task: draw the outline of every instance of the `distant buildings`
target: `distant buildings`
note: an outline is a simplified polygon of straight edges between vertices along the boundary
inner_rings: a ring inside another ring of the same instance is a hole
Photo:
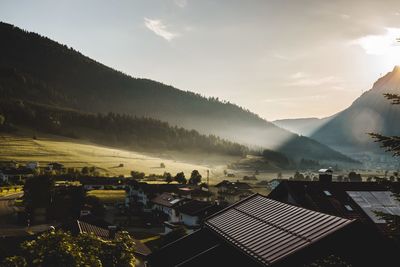
[[[186,226],[189,230],[199,228],[203,219],[221,208],[208,200],[211,195],[209,191],[197,186],[193,186],[176,184],[149,184],[141,182],[132,181],[127,188],[126,205],[132,209],[155,214],[160,219],[164,220],[165,234],[175,229],[180,225]]]
[[[251,195],[252,194],[251,187],[249,184],[242,182],[239,181],[233,182],[226,180],[224,180],[216,185],[218,197],[219,202],[220,201],[225,201],[229,203],[234,203],[238,201]]]
[[[11,182],[11,181],[16,183],[22,180],[33,176],[34,174],[32,169],[25,167],[16,167],[18,168],[12,167],[2,167],[4,168],[0,168],[0,181],[5,182]]]

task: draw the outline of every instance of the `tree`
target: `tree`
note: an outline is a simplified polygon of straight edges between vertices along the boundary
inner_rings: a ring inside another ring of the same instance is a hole
[[[193,170],[191,174],[191,176],[189,180],[189,184],[197,185],[202,182],[201,181],[202,177],[198,170]]]
[[[384,149],[388,152],[392,153],[394,157],[400,156],[400,136],[385,136],[378,133],[370,133],[370,136],[375,139],[375,142],[379,142]],[[400,215],[394,215],[383,213],[378,213],[378,215],[384,219],[389,227],[391,237],[396,241],[399,246],[400,243]],[[393,105],[400,105],[400,95],[396,94],[383,94],[389,100],[391,100]],[[400,200],[400,196],[399,192],[395,192],[392,190],[394,192],[397,199]],[[397,178],[398,172],[396,176]]]
[[[166,166],[163,162],[161,163],[160,164],[160,168],[166,168]]]
[[[145,173],[136,171],[131,171],[131,175],[133,179],[137,179],[140,180],[144,178],[145,177]]]
[[[5,123],[5,119],[4,115],[0,114],[0,126],[1,126]]]
[[[168,184],[172,182],[173,180],[173,179],[172,175],[168,172],[164,172],[163,176],[165,180],[165,182],[169,183]]]
[[[357,173],[353,171],[349,173],[348,176],[348,177],[351,182],[362,182],[362,179],[361,174],[357,174]]]
[[[296,172],[294,175],[294,180],[304,180],[304,175],[300,173],[297,171]]]
[[[1,266],[6,267],[26,267],[28,266],[26,261],[24,257],[20,256],[12,256],[5,258],[1,265]]]
[[[135,244],[132,238],[125,232],[120,233],[115,239],[110,241],[101,239],[91,234],[82,233],[77,236],[73,236],[66,232],[54,230],[43,234],[31,241],[25,241],[21,246],[21,255],[6,258],[3,262],[7,266],[83,266],[135,266],[135,261],[134,252]]]
[[[177,173],[175,177],[175,181],[181,184],[186,184],[187,182],[187,180],[183,172],[178,172],[180,173]]]
[[[84,175],[88,175],[89,173],[89,167],[86,166],[82,168],[81,173]]]
[[[54,188],[54,181],[51,177],[47,176],[38,176],[27,179],[23,188],[24,194],[24,201],[27,212],[29,213],[35,208],[45,208],[49,207],[51,198]]]

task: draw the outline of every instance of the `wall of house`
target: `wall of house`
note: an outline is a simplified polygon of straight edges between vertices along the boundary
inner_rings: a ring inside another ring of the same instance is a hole
[[[199,224],[199,217],[197,216],[193,216],[181,213],[180,216],[181,221],[187,226],[198,226]]]
[[[174,209],[169,207],[161,206],[163,205],[154,204],[153,209],[153,210],[157,210],[162,212],[169,216],[169,220],[167,221],[174,223],[180,222],[181,221],[177,211]]]

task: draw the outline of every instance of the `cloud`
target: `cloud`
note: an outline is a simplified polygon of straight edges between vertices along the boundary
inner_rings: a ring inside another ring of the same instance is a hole
[[[174,0],[175,5],[176,5],[181,8],[182,8],[186,7],[187,3],[187,0]]]
[[[295,73],[292,75],[291,76],[292,79],[298,79],[307,77],[308,75],[303,72],[298,72],[296,73]]]
[[[291,81],[288,82],[283,85],[287,86],[306,87],[312,87],[324,85],[328,85],[332,88],[339,88],[342,81],[342,80],[334,76],[329,76],[317,78],[311,77],[310,75],[303,72],[299,72],[292,74],[290,77]]]
[[[147,28],[154,33],[159,36],[163,38],[168,41],[171,41],[179,35],[178,33],[175,33],[167,30],[167,27],[161,20],[155,19],[144,18],[144,23]]]
[[[394,52],[396,53],[400,49],[397,40],[400,36],[400,28],[385,28],[386,33],[381,35],[368,35],[351,42],[351,44],[355,44],[361,46],[364,50],[366,54],[373,55],[381,55],[390,54]]]

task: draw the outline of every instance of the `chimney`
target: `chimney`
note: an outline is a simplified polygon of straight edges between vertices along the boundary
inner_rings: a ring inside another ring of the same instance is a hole
[[[328,183],[332,182],[332,180],[333,172],[331,168],[327,169],[320,169],[319,172],[319,181],[322,183]]]
[[[115,226],[108,226],[109,233],[108,238],[113,239],[114,239],[117,231],[117,227]]]

